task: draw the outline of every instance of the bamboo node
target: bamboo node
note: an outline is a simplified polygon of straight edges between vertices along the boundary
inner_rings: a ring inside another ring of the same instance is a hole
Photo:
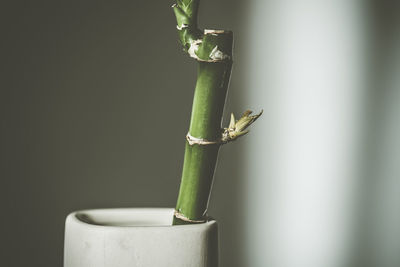
[[[195,220],[187,218],[186,216],[179,212],[180,211],[175,210],[174,212],[174,216],[179,219],[186,222],[193,223],[203,223],[207,221],[205,220]]]
[[[188,141],[189,145],[196,145],[194,144],[201,145],[209,145],[220,144],[221,142],[220,140],[216,141],[211,141],[201,138],[194,137],[188,132],[186,136],[186,140]]]

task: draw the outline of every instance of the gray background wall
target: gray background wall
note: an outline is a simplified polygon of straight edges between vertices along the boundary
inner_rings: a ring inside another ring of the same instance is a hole
[[[1,265],[10,266],[62,266],[63,231],[65,215],[77,209],[115,207],[173,207],[177,198],[184,148],[184,138],[188,128],[197,65],[183,53],[177,39],[174,16],[171,9],[172,1],[39,1],[3,2],[1,9],[2,76],[1,95],[1,128],[2,234]],[[210,213],[221,220],[230,220],[236,216],[234,194],[237,189],[235,171],[239,154],[233,146],[221,153],[218,181],[215,186]],[[240,38],[243,5],[236,1],[205,1],[201,8],[201,26],[233,29]],[[240,73],[235,69],[228,104],[230,111],[241,93]],[[231,238],[235,225],[221,226],[221,237],[228,245],[236,241]],[[235,254],[239,248],[223,245],[223,254]],[[226,265],[234,266],[236,259],[222,258]],[[215,213],[215,209],[222,209],[220,213]]]
[[[200,11],[200,25],[204,28],[223,28],[235,31],[235,61],[226,110],[237,114],[248,108],[266,110],[248,137],[222,148],[209,211],[220,223],[221,266],[284,267],[397,267],[400,263],[399,197],[400,179],[399,135],[400,97],[399,65],[400,7],[396,0],[349,1],[345,0],[253,0],[249,1],[203,0]],[[0,8],[1,86],[0,94],[1,130],[0,146],[1,182],[1,266],[62,266],[64,218],[70,212],[79,209],[117,207],[174,207],[177,196],[183,156],[184,140],[189,121],[197,64],[182,53],[176,37],[174,17],[170,8],[173,1],[40,1],[3,2]]]

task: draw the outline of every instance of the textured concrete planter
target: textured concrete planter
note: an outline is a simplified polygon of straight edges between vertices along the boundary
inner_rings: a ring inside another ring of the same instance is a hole
[[[172,226],[173,209],[167,208],[123,208],[117,209],[84,210],[72,213],[66,218],[64,252],[64,267],[132,267],[136,266],[145,267],[160,267],[164,266],[183,267],[218,267],[218,233],[216,220],[200,224],[176,226]]]

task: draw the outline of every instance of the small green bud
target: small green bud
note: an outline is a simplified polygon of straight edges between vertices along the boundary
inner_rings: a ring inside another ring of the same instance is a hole
[[[259,114],[253,115],[251,115],[252,111],[248,110],[243,113],[243,114],[240,119],[236,121],[233,113],[231,113],[231,117],[230,122],[228,128],[224,128],[223,131],[221,141],[223,143],[225,143],[233,141],[242,136],[248,133],[250,131],[246,130],[252,123],[253,123],[262,115],[263,111],[262,109]]]

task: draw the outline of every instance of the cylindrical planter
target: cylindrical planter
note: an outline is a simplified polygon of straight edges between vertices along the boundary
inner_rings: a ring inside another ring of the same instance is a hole
[[[172,226],[172,221],[174,209],[166,208],[122,208],[114,209],[83,210],[69,214],[66,220],[64,250],[64,267],[161,267],[165,266],[182,267],[218,267],[218,231],[216,221],[212,220],[205,223],[197,224]]]

